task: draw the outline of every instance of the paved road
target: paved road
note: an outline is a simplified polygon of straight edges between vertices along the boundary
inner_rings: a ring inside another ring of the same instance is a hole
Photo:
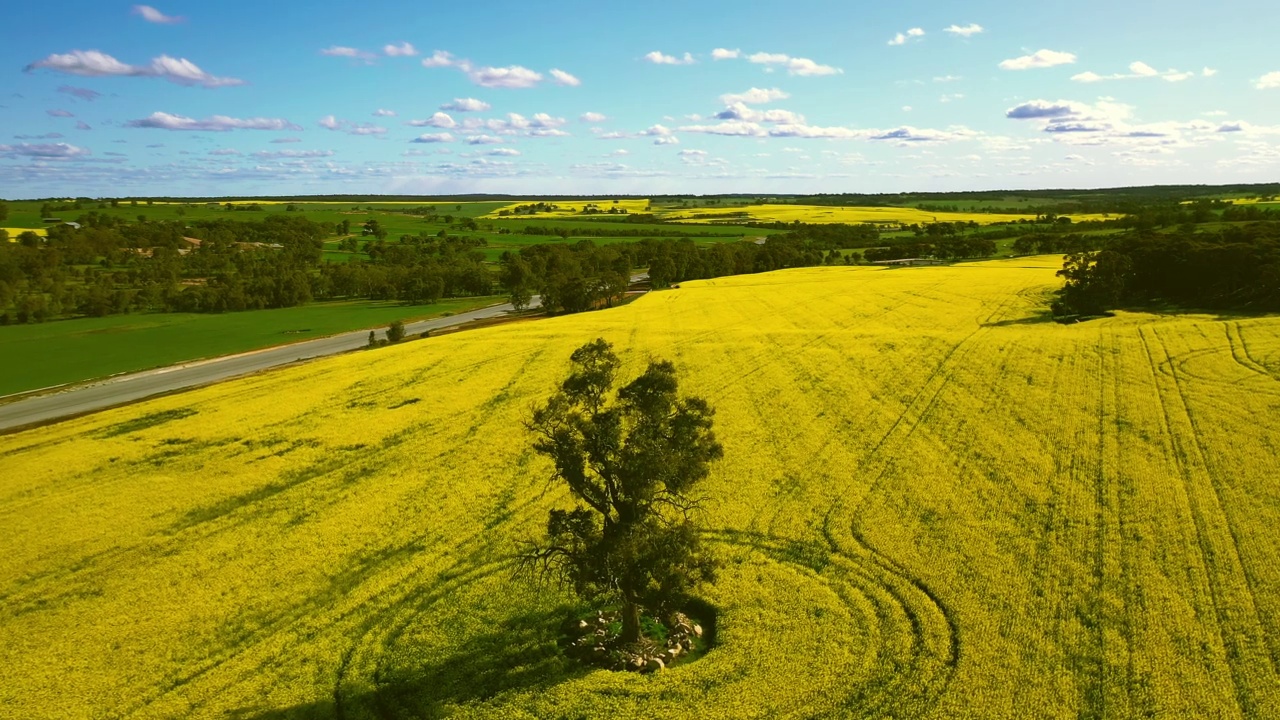
[[[367,345],[368,329],[258,351],[118,376],[0,405],[0,431],[88,413],[160,394],[204,385],[303,360],[355,350]],[[478,320],[497,317],[513,311],[512,305],[502,304],[446,317],[406,324],[406,335],[420,334],[425,331],[455,326]],[[536,297],[531,305],[535,307],[540,303]]]

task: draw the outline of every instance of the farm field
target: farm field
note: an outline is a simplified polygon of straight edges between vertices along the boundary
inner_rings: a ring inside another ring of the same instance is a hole
[[[204,358],[238,353],[365,328],[384,326],[394,320],[414,320],[473,309],[503,301],[499,297],[444,300],[433,305],[407,306],[397,302],[363,301],[313,303],[302,307],[217,314],[164,313],[109,316],[0,327],[0,396]]]
[[[1046,322],[1044,304],[1062,260],[1045,257],[916,269],[818,268],[690,282],[613,310],[486,329],[308,364],[0,438],[0,705],[16,717],[396,718],[403,717],[1268,718],[1280,716],[1280,488],[1280,427],[1268,420],[1280,413],[1280,319],[1133,314],[1069,326]],[[615,343],[630,378],[654,355],[677,363],[683,390],[709,399],[726,456],[703,486],[708,539],[727,564],[704,598],[718,608],[717,646],[699,661],[651,676],[587,671],[558,654],[557,627],[574,601],[512,578],[515,543],[537,535],[561,497],[520,425],[564,376],[570,351],[598,335]]]
[[[662,214],[664,220],[697,223],[716,223],[754,221],[761,222],[845,223],[906,224],[945,222],[973,222],[983,225],[1036,219],[1034,214],[1005,214],[981,212],[933,212],[911,207],[855,207],[811,206],[787,204],[753,205],[722,210],[709,209],[687,210],[670,210]],[[1114,219],[1108,215],[1070,215],[1075,221]]]

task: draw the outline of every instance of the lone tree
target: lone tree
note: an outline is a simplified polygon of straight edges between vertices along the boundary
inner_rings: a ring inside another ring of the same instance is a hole
[[[523,567],[553,576],[585,599],[621,603],[623,644],[640,641],[642,611],[664,615],[675,611],[697,585],[713,579],[717,563],[703,548],[691,514],[698,502],[689,492],[709,474],[710,465],[724,454],[712,431],[713,409],[701,397],[679,397],[675,367],[669,361],[651,361],[644,373],[617,391],[612,403],[608,401],[620,362],[609,343],[599,338],[572,353],[573,371],[545,405],[535,410],[529,428],[538,435],[534,448],[554,461],[553,482],[564,482],[574,499],[575,508],[551,510],[545,543],[534,543],[522,554]]]

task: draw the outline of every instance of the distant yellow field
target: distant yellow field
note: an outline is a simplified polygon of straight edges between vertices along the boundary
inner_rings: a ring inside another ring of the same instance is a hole
[[[1034,214],[1002,214],[967,212],[935,212],[903,207],[844,207],[779,204],[765,204],[722,210],[707,209],[671,212],[663,216],[663,220],[702,223],[722,223],[742,221],[829,224],[841,223],[848,224],[870,223],[879,224],[920,224],[942,222],[974,222],[985,225],[1036,218]],[[1099,214],[1086,215],[1071,215],[1074,221],[1110,219]]]
[[[540,213],[533,217],[548,218],[567,218],[583,216],[583,210],[588,206],[594,206],[605,212],[612,208],[619,208],[624,209],[629,213],[647,213],[650,202],[648,199],[606,200],[578,201],[558,200],[542,201],[557,206],[557,211]],[[488,218],[498,218],[503,210],[514,214],[517,208],[534,204],[538,201],[525,201],[508,205],[486,216]]]
[[[25,232],[33,232],[42,237],[47,236],[47,230],[44,228],[19,228],[5,227],[0,229],[6,231],[9,235],[10,241],[16,241],[17,236]]]

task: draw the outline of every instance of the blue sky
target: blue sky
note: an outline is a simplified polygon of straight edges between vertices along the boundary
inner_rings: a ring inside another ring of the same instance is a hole
[[[152,6],[98,1],[26,3],[7,8],[0,78],[0,195],[11,198],[80,195],[422,194],[484,192],[567,194],[882,192],[1277,181],[1280,177],[1280,57],[1274,42],[1274,4],[1260,1],[1134,3],[910,2],[871,5],[843,0],[777,4],[707,1],[628,4],[577,1],[446,3],[375,0],[364,2],[165,2]]]

